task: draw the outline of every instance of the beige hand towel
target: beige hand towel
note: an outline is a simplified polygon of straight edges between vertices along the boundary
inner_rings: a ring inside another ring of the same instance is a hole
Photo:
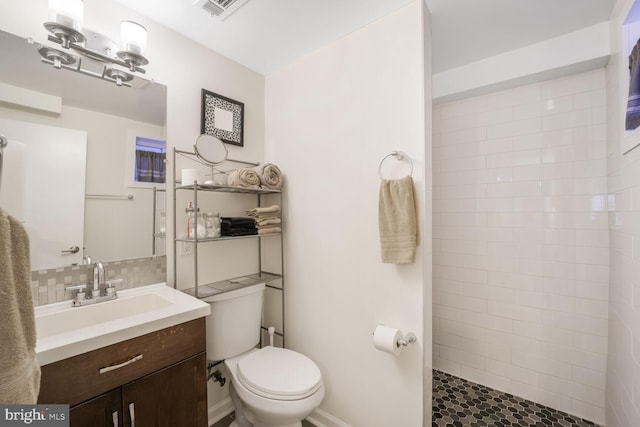
[[[30,269],[29,238],[21,223],[0,209],[0,404],[36,404],[40,386],[40,369],[35,356],[36,335],[33,303],[30,286]]]
[[[267,226],[281,224],[281,219],[279,218],[265,218],[261,217],[256,220],[256,225],[259,227],[265,227]]]
[[[398,180],[382,180],[379,196],[379,224],[382,261],[386,263],[414,263],[417,243],[417,231],[416,210],[414,198],[414,190],[412,178],[408,176]]]
[[[260,184],[260,179],[257,173],[253,169],[247,168],[241,168],[233,171],[228,175],[227,179],[228,185],[233,186],[237,186],[251,188],[259,188]]]
[[[275,233],[279,233],[282,231],[281,227],[277,226],[270,226],[272,227],[260,228],[258,229],[258,233],[259,235]]]
[[[254,216],[273,213],[279,213],[280,209],[281,208],[277,205],[271,205],[273,206],[263,207],[258,207],[254,208],[247,212],[251,214]]]
[[[266,188],[278,190],[282,188],[283,181],[282,174],[279,168],[276,165],[269,163],[252,168],[254,169],[260,178],[261,186]]]

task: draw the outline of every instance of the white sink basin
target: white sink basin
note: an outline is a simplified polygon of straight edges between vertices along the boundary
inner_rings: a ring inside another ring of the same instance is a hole
[[[44,338],[76,330],[80,327],[87,327],[131,316],[137,315],[170,306],[171,302],[154,293],[124,297],[113,300],[91,305],[60,310],[39,316],[36,325],[37,338]]]
[[[118,291],[118,299],[80,307],[72,307],[70,301],[35,307],[35,314],[37,338],[36,351],[40,366],[105,346],[209,315],[210,305],[161,283],[127,290]]]

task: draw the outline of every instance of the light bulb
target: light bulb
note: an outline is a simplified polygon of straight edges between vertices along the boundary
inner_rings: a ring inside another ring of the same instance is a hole
[[[145,57],[147,41],[147,30],[141,25],[132,21],[122,21],[121,24],[120,47],[120,51]]]
[[[84,5],[84,0],[48,0],[48,13],[49,21],[71,28],[77,31],[81,31],[83,21]]]

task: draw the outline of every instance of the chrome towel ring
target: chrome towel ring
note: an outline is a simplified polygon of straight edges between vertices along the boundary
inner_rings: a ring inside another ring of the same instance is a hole
[[[406,158],[409,162],[410,166],[410,170],[409,175],[410,177],[413,173],[413,163],[410,157],[407,156],[404,152],[400,151],[393,151],[389,154],[388,154],[384,157],[382,159],[379,164],[379,176],[382,181],[384,179],[382,175],[382,166],[386,159],[390,158],[388,157],[393,157],[400,161]]]

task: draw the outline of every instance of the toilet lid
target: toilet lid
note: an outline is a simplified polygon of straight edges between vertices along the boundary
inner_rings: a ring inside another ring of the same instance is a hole
[[[252,353],[243,358],[238,362],[237,369],[240,382],[253,393],[270,399],[281,400],[295,400],[304,398],[316,392],[321,387],[321,373],[316,364],[309,358],[297,352],[277,347],[268,346]]]

